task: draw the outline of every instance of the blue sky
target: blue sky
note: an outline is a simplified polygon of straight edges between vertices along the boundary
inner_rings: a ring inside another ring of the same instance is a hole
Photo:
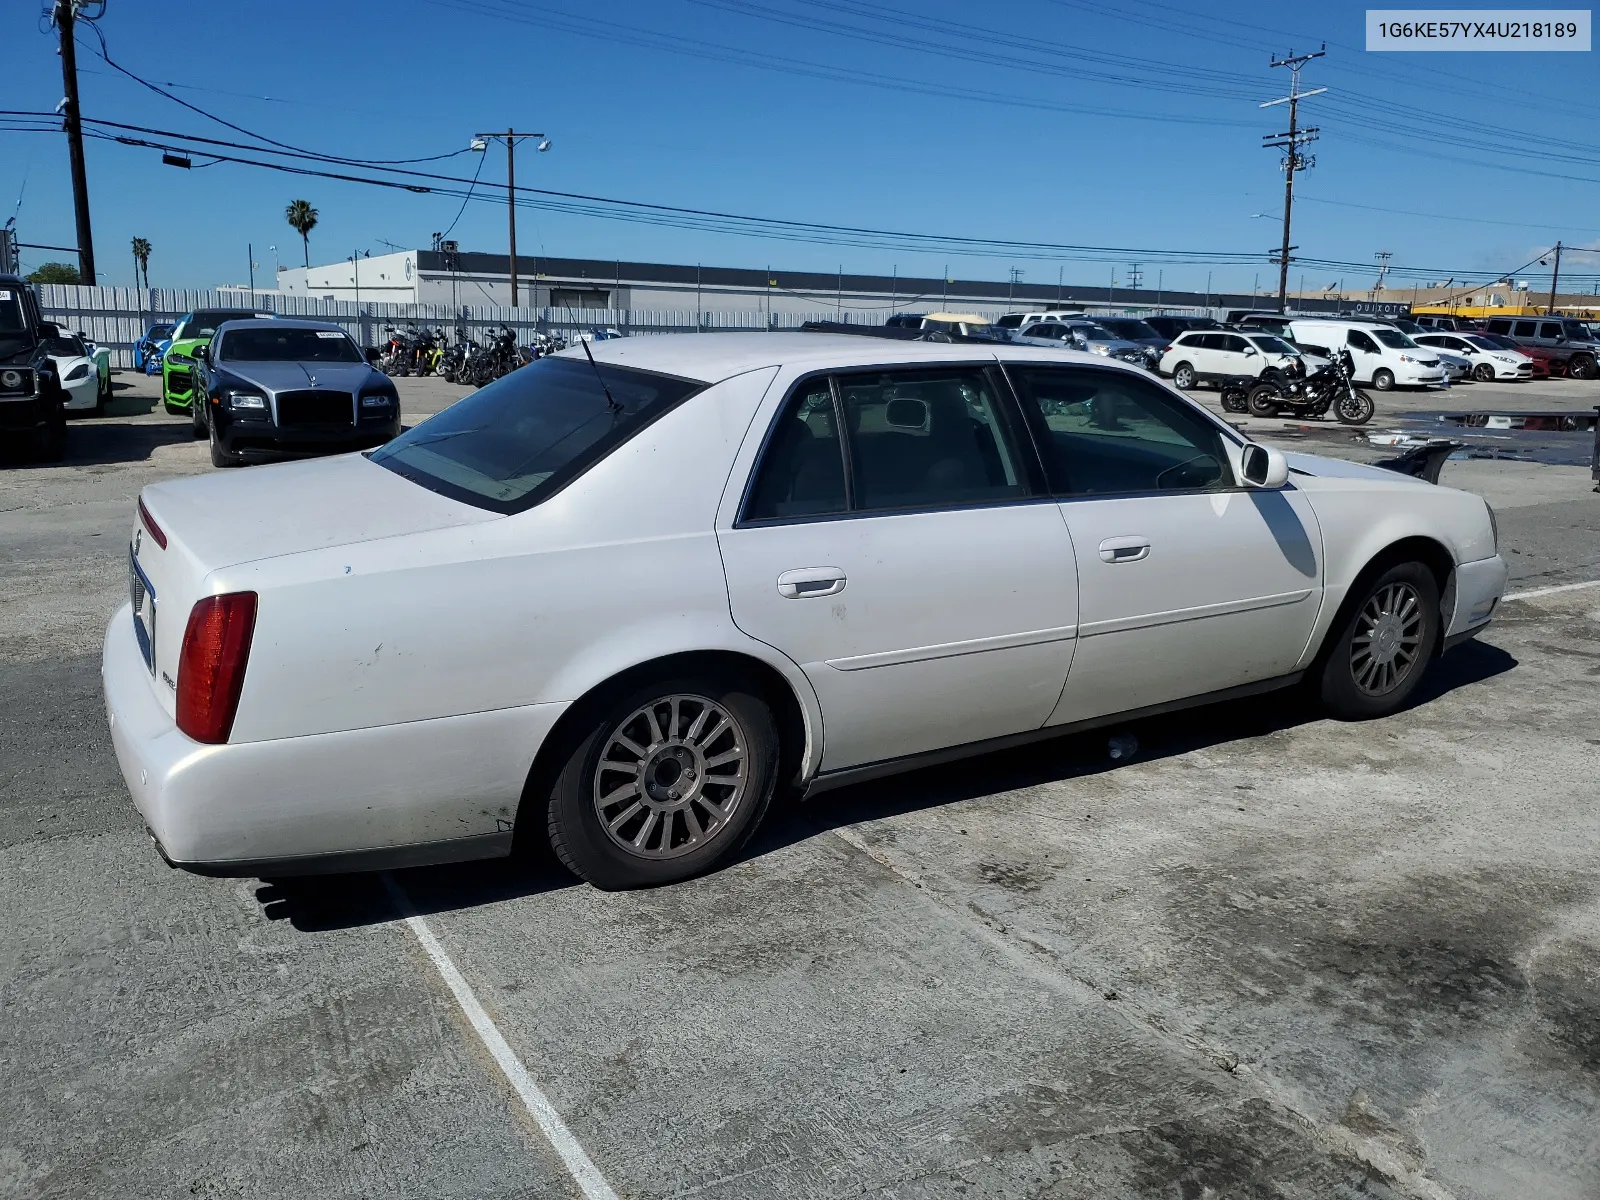
[[[1212,268],[1216,289],[1276,285],[1266,254],[1276,243],[1282,202],[1282,176],[1260,137],[1280,130],[1283,110],[1256,107],[1287,90],[1288,72],[1268,69],[1272,54],[1330,46],[1304,73],[1304,86],[1331,90],[1303,104],[1304,121],[1322,127],[1315,169],[1300,178],[1294,240],[1303,255],[1364,265],[1380,250],[1425,271],[1509,271],[1557,240],[1600,246],[1600,145],[1591,106],[1600,74],[1594,54],[1370,54],[1361,49],[1364,6],[1117,0],[1019,0],[1004,6],[929,0],[618,0],[599,7],[568,0],[395,0],[380,6],[337,0],[207,5],[110,0],[100,26],[115,61],[191,103],[268,138],[351,159],[401,159],[461,150],[475,131],[512,126],[547,133],[551,152],[518,154],[518,183],[586,194],[878,229],[1182,251],[1164,266],[1145,258],[1145,284],[1201,288],[1209,268],[1184,253],[1260,249],[1261,264]],[[222,164],[186,172],[163,166],[151,150],[92,140],[87,155],[101,283],[131,284],[130,237],[148,237],[155,286],[201,286],[243,280],[251,242],[261,281],[302,253],[282,209],[301,196],[320,209],[311,261],[422,244],[455,219],[461,200]],[[517,222],[522,253],[804,269],[1001,278],[1015,265],[1029,282],[1126,283],[1131,254],[1082,261],[918,253],[903,246],[833,246],[523,209]],[[22,240],[70,246],[74,227],[62,135],[0,131],[0,206],[9,217],[20,191]],[[227,139],[248,140],[116,74],[86,46],[79,51],[84,115]],[[61,96],[59,61],[36,16],[44,0],[13,0],[0,15],[0,39],[9,49],[3,108],[49,111]],[[504,202],[467,203],[453,234],[467,249],[505,250]],[[1369,287],[1375,268],[1295,268],[1290,285]],[[466,154],[418,168],[470,178],[480,159]],[[1573,278],[1600,277],[1600,254],[1564,261]],[[481,165],[485,183],[504,183],[504,152],[495,147]],[[64,255],[25,250],[25,265]]]

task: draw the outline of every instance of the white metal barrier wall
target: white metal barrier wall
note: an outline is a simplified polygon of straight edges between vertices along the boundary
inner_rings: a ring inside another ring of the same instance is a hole
[[[364,347],[384,344],[388,328],[441,328],[453,336],[479,340],[503,327],[516,331],[523,342],[535,330],[563,334],[596,329],[614,329],[631,336],[686,332],[794,330],[807,321],[841,321],[863,325],[882,325],[890,314],[889,310],[823,310],[812,313],[733,312],[710,310],[575,310],[568,308],[465,306],[342,301],[244,290],[148,289],[70,285],[38,285],[41,304],[47,318],[69,332],[80,332],[112,351],[112,366],[131,369],[133,345],[153,323],[172,323],[187,312],[202,308],[228,308],[318,319],[341,325]],[[1000,310],[979,310],[975,314],[991,320],[1001,315]],[[1162,311],[1202,313],[1206,310],[1169,308]]]

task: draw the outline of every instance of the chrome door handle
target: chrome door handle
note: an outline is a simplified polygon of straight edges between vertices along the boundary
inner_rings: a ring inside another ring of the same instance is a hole
[[[1113,564],[1135,562],[1148,557],[1151,547],[1150,539],[1137,535],[1108,538],[1099,544],[1099,554],[1102,561]]]
[[[835,567],[815,567],[786,571],[777,577],[777,591],[786,598],[806,598],[828,596],[841,592],[846,584],[846,576],[842,569]]]

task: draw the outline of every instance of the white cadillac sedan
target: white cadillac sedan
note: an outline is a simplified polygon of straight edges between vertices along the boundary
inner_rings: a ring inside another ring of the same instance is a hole
[[[612,339],[540,360],[475,393],[376,451],[150,485],[139,498],[128,554],[132,597],[107,628],[102,675],[117,757],[136,804],[167,861],[204,874],[269,876],[471,859],[547,837],[568,867],[602,888],[659,884],[702,872],[738,853],[781,788],[807,793],[948,759],[1200,703],[1304,683],[1337,718],[1382,717],[1406,703],[1432,659],[1491,620],[1507,577],[1483,499],[1386,471],[1256,446],[1145,372],[1089,354],[1014,346],[944,345],[795,332]]]

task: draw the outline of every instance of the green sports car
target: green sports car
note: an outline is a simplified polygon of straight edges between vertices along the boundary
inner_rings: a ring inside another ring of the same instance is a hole
[[[182,414],[190,411],[193,393],[194,369],[197,352],[209,344],[218,327],[226,321],[268,317],[272,314],[245,309],[201,309],[185,314],[174,327],[169,348],[164,356],[162,370],[164,406],[169,413]]]

